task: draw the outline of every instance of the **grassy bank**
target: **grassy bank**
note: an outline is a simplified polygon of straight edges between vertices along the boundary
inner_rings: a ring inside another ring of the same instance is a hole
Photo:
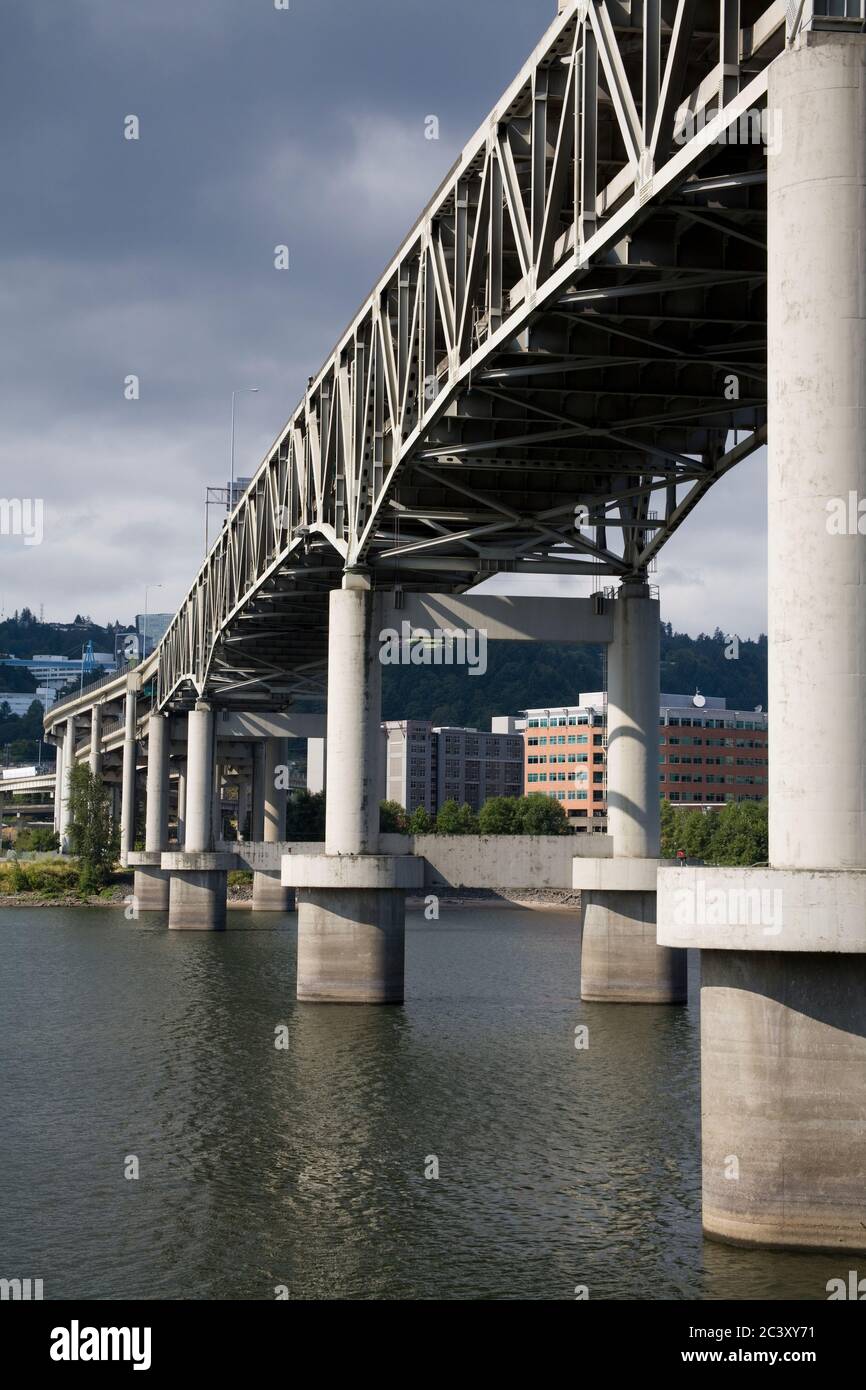
[[[97,894],[87,894],[80,891],[78,862],[73,858],[28,861],[0,860],[0,907],[19,906],[122,906],[134,889],[134,870],[117,867],[112,871],[109,883]],[[252,897],[252,872],[240,870],[228,874],[228,895],[230,902],[244,902]]]
[[[0,897],[8,906],[10,902],[31,903],[106,903],[121,902],[126,894],[132,891],[133,874],[131,870],[118,869],[114,871],[108,884],[97,894],[83,894],[79,887],[79,867],[74,858],[65,860],[0,861]]]

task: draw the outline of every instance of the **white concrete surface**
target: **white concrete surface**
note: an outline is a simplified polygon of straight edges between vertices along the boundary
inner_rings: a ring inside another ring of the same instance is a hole
[[[659,855],[660,842],[659,775],[659,736],[660,638],[659,601],[650,597],[646,585],[625,583],[620,586],[613,607],[614,639],[608,650],[607,798],[608,802],[608,833],[612,837],[614,858],[651,859]]]
[[[130,681],[127,686],[124,707],[124,731],[122,764],[120,845],[120,858],[123,865],[128,864],[128,856],[134,845],[135,830],[136,774],[137,746],[136,738],[137,726],[137,689]]]
[[[769,361],[768,536],[769,626],[769,862],[786,868],[865,869],[866,860],[866,541],[856,528],[856,502],[866,498],[866,162],[866,37],[812,33],[770,67],[769,107],[780,113],[782,138],[768,160],[768,347]],[[850,494],[855,497],[854,534],[833,534],[828,505],[841,500],[847,514]]]
[[[331,591],[329,615],[327,758],[327,775],[326,844],[328,854],[375,854],[377,849],[381,774],[381,690],[382,668],[379,661],[379,634],[382,627],[380,598],[366,588],[354,587]]]
[[[656,859],[589,859],[577,858],[572,861],[572,876],[571,887],[578,891],[609,892],[655,892],[658,867],[663,861]]]
[[[866,872],[750,868],[660,868],[658,875],[658,942],[679,947],[726,950],[866,953]]]
[[[290,854],[283,857],[281,869],[282,883],[286,887],[343,890],[393,890],[420,889],[424,883],[424,863],[418,857],[364,854],[330,855]]]
[[[212,707],[200,701],[188,716],[188,742],[184,849],[188,852],[209,851],[212,846],[213,738],[214,721]]]

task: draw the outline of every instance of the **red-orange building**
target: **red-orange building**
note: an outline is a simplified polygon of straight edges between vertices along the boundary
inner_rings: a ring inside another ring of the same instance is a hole
[[[659,795],[675,804],[710,809],[730,801],[761,800],[767,796],[767,714],[762,711],[727,710],[725,697],[661,694],[659,718]],[[524,788],[527,794],[538,792],[558,799],[576,830],[607,832],[607,705],[604,692],[581,694],[578,706],[525,710],[516,727],[523,730],[525,750]]]

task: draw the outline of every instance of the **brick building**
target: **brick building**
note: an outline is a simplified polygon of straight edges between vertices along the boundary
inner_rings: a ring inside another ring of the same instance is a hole
[[[767,795],[767,715],[762,711],[727,710],[725,697],[661,694],[659,718],[659,794],[674,804],[712,808],[730,801],[761,800]],[[525,793],[539,792],[558,799],[577,830],[605,832],[607,828],[607,784],[606,779],[607,709],[604,691],[582,694],[577,706],[525,710],[515,726],[522,729],[525,747]]]

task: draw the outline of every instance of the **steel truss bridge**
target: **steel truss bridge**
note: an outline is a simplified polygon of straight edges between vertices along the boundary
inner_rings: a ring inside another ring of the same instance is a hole
[[[164,639],[142,669],[157,708],[187,708],[200,696],[238,709],[277,708],[324,692],[329,592],[348,570],[367,570],[377,588],[461,592],[498,573],[627,577],[646,573],[660,549],[719,478],[766,442],[766,168],[773,130],[766,104],[768,67],[802,27],[864,28],[864,0],[765,4],[763,0],[562,0],[561,12],[449,173],[305,393],[215,542]]]

